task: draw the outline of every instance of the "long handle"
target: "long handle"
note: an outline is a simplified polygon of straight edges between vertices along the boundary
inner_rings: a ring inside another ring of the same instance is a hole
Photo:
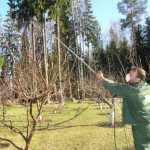
[[[83,60],[82,59],[82,58],[77,55],[77,54],[64,44],[61,40],[56,37],[57,36],[51,35],[57,40],[66,48],[74,55],[86,66],[87,66],[87,68],[95,74],[95,71]]]

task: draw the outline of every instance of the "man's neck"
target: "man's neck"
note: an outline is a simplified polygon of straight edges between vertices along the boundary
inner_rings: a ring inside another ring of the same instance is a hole
[[[139,84],[141,81],[142,80],[138,81],[140,80],[136,80],[132,82],[129,82],[129,84],[134,85],[135,84]]]

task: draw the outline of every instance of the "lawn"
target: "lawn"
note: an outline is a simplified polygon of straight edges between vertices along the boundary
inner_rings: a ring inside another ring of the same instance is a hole
[[[31,145],[32,150],[115,150],[115,141],[117,146],[117,150],[129,150],[133,147],[133,143],[132,134],[130,126],[123,126],[120,124],[121,120],[121,105],[118,103],[116,103],[116,128],[109,126],[109,119],[108,117],[109,109],[107,106],[100,111],[99,106],[97,103],[90,101],[86,101],[83,103],[78,103],[76,102],[72,103],[70,102],[65,105],[63,109],[59,110],[53,111],[57,106],[57,104],[53,105],[45,106],[43,114],[43,123],[39,123],[37,129],[41,129],[48,123],[52,124],[66,120],[73,117],[76,113],[81,112],[89,105],[90,105],[81,115],[74,119],[68,122],[52,127],[47,130],[37,130],[33,138]],[[7,108],[7,113],[8,119],[13,120],[15,124],[21,128],[26,124],[26,110],[24,106],[18,105],[16,106],[12,106]],[[19,145],[24,145],[24,141],[17,135],[5,128],[0,125],[0,136],[9,138]],[[16,150],[11,145],[7,148],[4,148],[4,150]],[[7,142],[2,142],[5,143]]]

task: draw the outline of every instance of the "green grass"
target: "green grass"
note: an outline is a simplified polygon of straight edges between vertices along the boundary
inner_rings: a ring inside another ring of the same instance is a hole
[[[88,101],[83,103],[67,103],[64,107],[64,109],[56,111],[56,114],[52,113],[53,111],[53,106],[46,106],[44,109],[43,116],[44,122],[38,125],[38,130],[46,125],[49,120],[51,124],[63,121],[72,117],[78,112],[80,112],[86,108],[90,103],[92,103],[87,110],[86,110],[78,117],[73,120],[55,127],[51,127],[50,129],[42,131],[37,131],[34,136],[32,140],[31,146],[32,150],[115,150],[114,132],[114,128],[108,125],[109,120],[107,115],[106,115],[109,111],[108,107],[100,111],[98,104]],[[132,133],[129,125],[125,127],[116,124],[116,129],[115,127],[116,135],[115,137],[116,141],[118,150],[124,150],[133,147]],[[26,117],[25,119],[26,110],[24,106],[17,105],[19,106],[12,106],[7,109],[7,116],[18,126],[24,126],[26,123]],[[2,128],[0,124],[0,136],[9,138],[19,145],[23,147],[24,141],[16,134],[3,127]],[[118,104],[116,104],[116,121],[121,123],[121,113],[120,109],[122,107]],[[4,148],[4,150],[16,150],[11,146],[8,148]],[[34,108],[35,112],[37,110]],[[54,106],[57,107],[57,105]],[[7,142],[2,142],[5,143]]]

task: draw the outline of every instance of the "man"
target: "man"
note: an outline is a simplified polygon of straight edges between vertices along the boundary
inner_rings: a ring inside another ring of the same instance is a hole
[[[117,95],[121,97],[123,97],[123,104],[122,109],[123,123],[126,124],[131,124],[132,126],[133,137],[134,139],[135,150],[150,150],[150,87],[145,81],[146,74],[144,70],[142,68],[138,67],[132,67],[129,73],[126,77],[126,81],[129,83],[124,84],[122,83],[118,83],[111,80],[109,80],[103,77],[103,73],[99,71],[96,74],[97,79],[103,82],[104,87],[110,91],[112,93]]]

